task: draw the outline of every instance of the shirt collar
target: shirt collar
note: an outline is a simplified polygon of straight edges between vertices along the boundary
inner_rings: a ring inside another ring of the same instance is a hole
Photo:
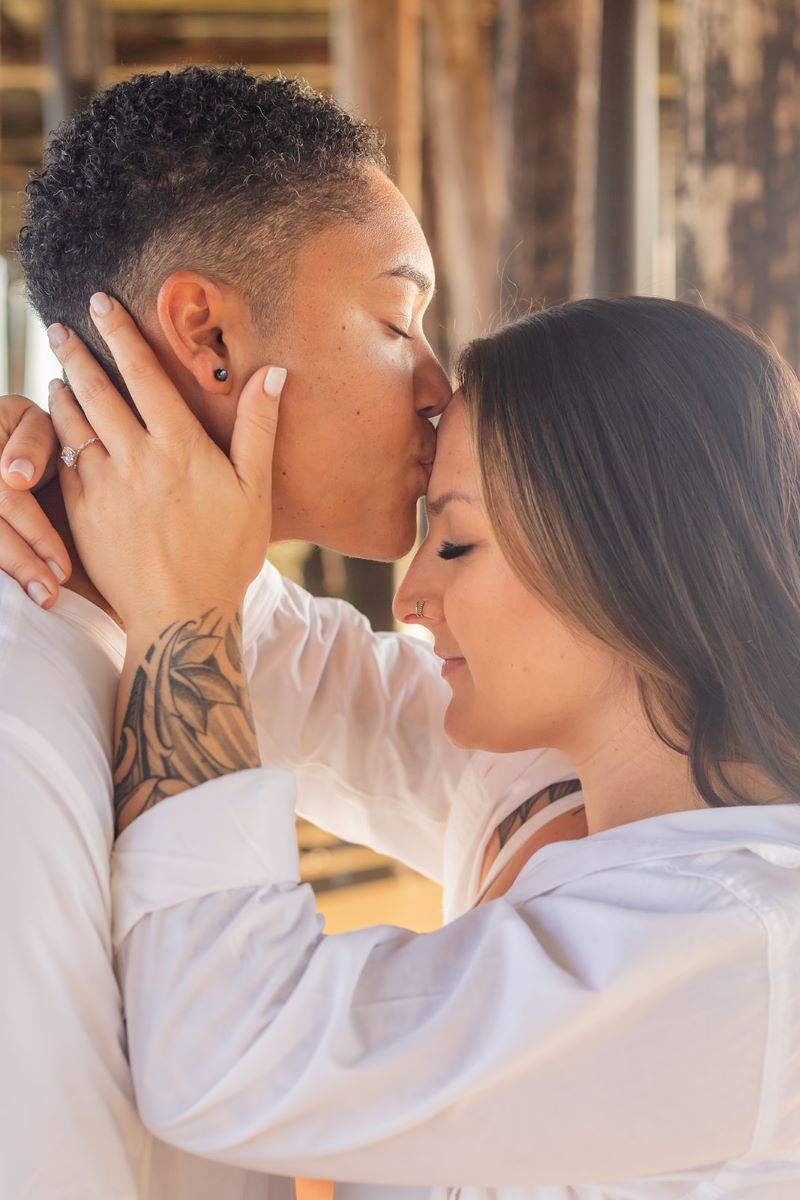
[[[800,868],[800,804],[775,805],[711,808],[658,815],[590,835],[583,839],[544,845],[524,866],[511,890],[524,879],[526,897],[540,895],[578,878],[621,866],[660,860],[672,860],[704,854],[746,850],[777,866]]]

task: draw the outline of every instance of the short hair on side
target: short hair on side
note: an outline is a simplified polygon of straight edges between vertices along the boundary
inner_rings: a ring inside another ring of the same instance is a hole
[[[196,270],[237,287],[249,301],[256,325],[263,328],[281,318],[278,297],[286,295],[297,250],[305,239],[339,220],[359,220],[365,213],[367,168],[387,169],[379,132],[301,81],[279,77],[257,78],[241,68],[220,69],[191,66],[176,72],[137,75],[98,94],[86,109],[59,126],[48,144],[42,168],[27,185],[26,222],[20,233],[19,251],[30,299],[46,325],[59,321],[77,331],[119,383],[118,375],[88,316],[88,297],[98,289],[116,296],[136,317],[153,301],[163,281],[176,269]],[[269,255],[269,270],[253,269]]]

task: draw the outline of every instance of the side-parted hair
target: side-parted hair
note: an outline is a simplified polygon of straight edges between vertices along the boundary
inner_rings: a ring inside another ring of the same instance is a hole
[[[192,68],[133,77],[98,94],[86,109],[61,125],[49,141],[42,169],[28,184],[26,219],[18,247],[31,301],[46,324],[59,320],[74,329],[112,372],[114,367],[88,316],[88,297],[98,289],[114,294],[137,317],[155,297],[161,284],[174,270],[194,270],[237,287],[247,299],[257,325],[274,324],[287,291],[297,250],[306,238],[339,220],[361,220],[368,211],[366,168],[387,169],[379,133],[300,81],[279,77],[259,78],[239,69]]]
[[[577,629],[585,630],[633,666],[648,721],[663,742],[687,756],[695,786],[709,806],[750,802],[726,776],[724,763],[747,763],[761,768],[781,790],[800,799],[800,386],[794,373],[763,340],[693,305],[657,299],[583,300],[532,314],[465,348],[457,373],[467,401],[485,504],[504,552],[520,578]]]

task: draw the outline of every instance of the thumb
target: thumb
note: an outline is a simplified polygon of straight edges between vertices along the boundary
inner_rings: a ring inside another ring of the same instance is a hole
[[[50,418],[47,412],[23,397],[7,396],[0,399],[0,445],[4,449],[0,458],[0,473],[4,482],[9,486],[20,491],[33,489],[42,481],[46,482],[56,474],[55,464],[59,448]]]
[[[287,374],[286,368],[272,366],[259,369],[248,381],[239,397],[236,419],[231,440],[230,457],[242,485],[250,493],[271,497],[273,457],[278,420],[280,399]]]

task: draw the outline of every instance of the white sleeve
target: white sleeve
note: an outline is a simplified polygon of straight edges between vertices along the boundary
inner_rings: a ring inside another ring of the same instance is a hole
[[[769,990],[751,985],[765,967],[764,930],[749,910],[731,914],[731,897],[714,894],[694,912],[657,911],[675,880],[637,865],[585,877],[540,895],[492,901],[429,935],[381,926],[325,937],[310,889],[298,886],[291,839],[292,777],[266,770],[224,778],[167,801],[132,825],[118,842],[114,865],[119,965],[126,1003],[132,1068],[142,1118],[158,1136],[189,1151],[255,1169],[385,1184],[512,1186],[600,1184],[740,1157],[749,1149],[758,1112]]]
[[[297,812],[339,836],[393,856],[441,883],[445,832],[454,797],[492,811],[507,794],[519,792],[519,802],[553,782],[575,774],[562,756],[551,749],[503,756],[455,748],[443,731],[443,718],[451,694],[430,647],[418,639],[394,633],[376,634],[362,615],[344,601],[315,598],[267,565],[261,579],[263,612],[255,642],[248,648],[251,697],[263,761],[297,771]]]
[[[121,999],[112,966],[109,864],[112,830],[111,771],[84,749],[89,737],[73,737],[69,758],[59,751],[57,692],[51,706],[43,695],[39,705],[41,732],[7,712],[0,712],[0,744],[2,748],[2,835],[0,841],[2,984],[0,991],[0,1051],[3,1117],[0,1126],[0,1193],[3,1197],[75,1195],[91,1200],[136,1194],[136,1160],[144,1134],[135,1112],[130,1075],[125,1057]],[[28,682],[5,671],[2,681],[18,695]],[[96,811],[104,802],[107,810],[103,827]]]

